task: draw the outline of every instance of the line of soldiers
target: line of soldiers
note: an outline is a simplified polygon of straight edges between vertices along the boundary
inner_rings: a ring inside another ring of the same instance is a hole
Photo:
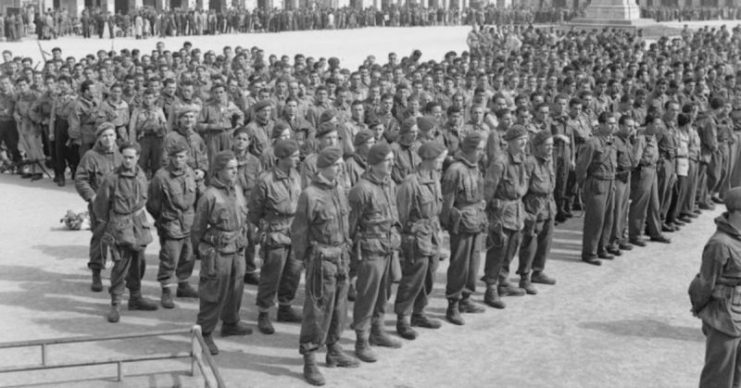
[[[60,187],[69,176],[91,213],[90,262],[93,292],[103,291],[101,273],[109,256],[112,261],[109,321],[118,322],[124,287],[129,289],[128,309],[155,310],[159,305],[141,295],[145,248],[158,233],[162,308],[175,308],[175,298],[200,298],[198,318],[211,353],[219,353],[212,335],[221,318],[223,336],[251,334],[239,313],[245,283],[257,285],[257,328],[266,335],[276,333],[271,316],[277,300],[277,321],[302,323],[299,349],[304,358],[304,376],[312,385],[325,383],[314,354],[326,344],[328,366],[356,367],[359,363],[338,346],[349,302],[354,300],[352,327],[356,334],[355,356],[366,363],[378,359],[372,346],[401,347],[401,343],[386,332],[383,318],[393,283],[399,282],[395,300],[396,332],[409,341],[420,335],[414,327],[436,329],[442,324],[424,313],[443,248],[441,232],[450,234],[450,251],[445,294],[448,301],[446,320],[455,325],[465,325],[464,315],[485,310],[474,301],[482,254],[484,258],[484,304],[499,309],[506,307],[502,297],[538,293],[533,283],[556,284],[545,271],[555,225],[573,217],[573,210],[584,210],[583,262],[595,265],[645,243],[644,234],[656,242],[670,242],[666,235],[724,200],[727,190],[741,182],[739,163],[741,89],[737,85],[740,30],[706,29],[646,46],[636,36],[614,31],[563,34],[529,28],[512,31],[520,45],[508,52],[480,50],[475,54],[450,52],[440,61],[422,61],[419,51],[401,59],[393,52],[383,65],[370,56],[355,72],[343,69],[336,58],[266,58],[262,50],[225,47],[219,59],[212,51],[204,54],[188,44],[172,53],[160,41],[149,55],[133,50],[63,59],[57,48],[41,73],[34,70],[32,61],[6,54],[0,78],[0,139],[19,172],[36,180],[49,155]],[[304,269],[306,296],[302,312],[292,306]],[[189,284],[196,257],[201,260],[198,291]],[[518,254],[517,282],[511,282],[509,272],[513,257]]]

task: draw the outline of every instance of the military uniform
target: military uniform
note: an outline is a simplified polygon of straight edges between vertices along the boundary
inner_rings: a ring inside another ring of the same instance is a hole
[[[656,136],[659,153],[659,159],[657,165],[658,191],[660,206],[660,215],[663,223],[668,223],[667,217],[672,200],[672,197],[677,179],[676,172],[676,162],[677,142],[678,144],[676,123],[672,123],[663,125]]]
[[[261,170],[261,163],[259,159],[247,151],[240,153],[235,150],[235,155],[237,156],[238,168],[238,183],[242,190],[246,199],[251,198],[252,192],[257,183],[257,180]],[[248,244],[245,250],[245,274],[254,274],[258,271],[256,259],[256,244],[258,239],[256,230],[256,226],[251,223],[247,225],[248,231]]]
[[[654,135],[644,132],[636,135],[636,167],[631,174],[631,189],[630,194],[631,202],[629,212],[629,242],[638,244],[648,222],[649,237],[656,237],[661,236],[661,226],[658,190],[658,182],[656,174],[656,166],[659,156],[657,141]]]
[[[157,170],[160,162],[164,157],[163,153],[164,137],[166,133],[166,119],[161,108],[156,105],[148,108],[141,108],[135,109],[131,116],[129,125],[130,129],[130,135],[137,140],[142,149],[139,160],[139,164],[148,176],[152,176]]]
[[[638,164],[637,148],[634,139],[619,134],[613,137],[616,152],[617,162],[615,177],[615,201],[612,232],[609,240],[610,242],[609,250],[613,253],[619,254],[620,246],[626,247],[624,239],[627,227],[626,223],[628,219],[629,208],[631,195],[631,172]]]
[[[417,166],[422,161],[417,152],[420,144],[415,141],[411,144],[402,144],[398,142],[391,144],[391,147],[394,153],[395,160],[392,172],[392,178],[397,185],[402,183],[407,176],[415,171]]]
[[[261,271],[256,302],[261,312],[266,312],[275,305],[276,293],[281,309],[289,307],[294,300],[299,283],[302,266],[302,262],[296,259],[291,248],[290,228],[296,211],[297,202],[301,191],[300,178],[298,172],[292,169],[287,173],[278,167],[261,174],[253,191],[249,203],[249,220],[255,225],[259,225],[260,233],[265,238],[261,242],[264,262]]]
[[[92,206],[95,216],[104,230],[101,240],[103,245],[109,249],[114,263],[111,273],[110,295],[114,309],[120,304],[124,290],[124,282],[130,293],[129,304],[129,309],[135,309],[142,299],[141,292],[141,281],[144,275],[146,267],[144,249],[152,240],[150,226],[144,209],[147,199],[147,180],[142,170],[137,166],[131,171],[127,170],[120,166],[105,178],[97,192]],[[114,322],[119,318],[109,316],[109,321]],[[141,308],[149,311],[153,308]]]
[[[88,150],[92,148],[96,140],[95,133],[98,105],[95,99],[89,100],[81,96],[75,101],[68,118],[68,137],[79,146],[79,152],[81,159]]]
[[[196,323],[201,326],[204,334],[210,337],[220,317],[225,326],[236,326],[240,321],[239,313],[243,294],[244,261],[242,252],[246,245],[245,227],[247,206],[242,191],[237,186],[222,182],[217,177],[212,177],[209,186],[198,201],[191,233],[192,243],[201,261],[199,288],[200,305]]]
[[[447,273],[446,296],[450,303],[457,309],[461,300],[468,304],[470,297],[475,291],[480,258],[485,238],[484,234],[487,229],[487,222],[484,210],[485,206],[484,181],[477,164],[470,162],[461,155],[449,166],[444,175],[442,182],[443,203],[440,218],[441,224],[450,233],[450,262]]]
[[[55,177],[60,181],[65,178],[65,169],[69,166],[73,177],[80,159],[79,151],[76,149],[77,145],[68,144],[69,136],[68,132],[69,124],[68,120],[76,98],[75,94],[70,93],[66,94],[58,94],[54,96],[49,120],[50,130],[53,135],[54,141],[54,153],[53,161]]]
[[[583,189],[583,195],[585,211],[584,220],[584,227],[582,251],[582,260],[595,263],[600,263],[594,261],[598,255],[603,255],[608,245],[613,225],[614,207],[614,195],[615,187],[614,182],[617,163],[616,151],[611,136],[594,136],[588,140],[580,150],[575,170],[577,184]]]
[[[207,145],[209,156],[209,160],[212,160],[215,154],[220,151],[231,150],[232,146],[232,135],[233,129],[242,125],[244,121],[244,114],[232,102],[228,102],[225,106],[215,101],[214,101],[202,107],[200,114],[198,129]]]
[[[555,171],[556,182],[555,183],[554,195],[561,223],[571,213],[566,209],[569,202],[567,194],[568,180],[571,170],[572,161],[575,161],[575,154],[574,135],[572,131],[572,127],[568,125],[568,116],[563,116],[555,117],[552,122],[551,131],[554,136],[554,149],[553,160]]]
[[[4,93],[0,93],[0,142],[4,142],[9,154],[9,156],[13,162],[18,163],[22,160],[18,147],[18,132],[15,119],[13,114],[15,110],[15,95],[11,92]]]
[[[209,170],[210,166],[207,147],[203,139],[194,131],[178,127],[174,130],[167,133],[163,139],[162,166],[166,166],[168,163],[164,150],[170,149],[175,144],[179,142],[183,142],[188,145],[188,159],[187,163],[189,167],[195,171],[198,170],[202,171],[205,176]],[[205,178],[203,179],[196,179],[198,198],[205,190]]]
[[[190,233],[194,217],[194,208],[196,200],[197,188],[194,171],[187,165],[182,169],[176,169],[172,164],[158,170],[154,176],[149,187],[149,195],[147,203],[147,209],[154,218],[159,237],[160,246],[158,280],[163,288],[168,288],[176,282],[180,284],[187,283],[194,269],[195,258],[193,254],[193,248],[190,237]]]
[[[99,222],[92,207],[92,202],[105,177],[121,164],[121,155],[115,148],[110,151],[105,150],[97,143],[95,147],[83,155],[75,174],[75,186],[78,193],[88,204],[90,218],[91,230],[93,234],[90,242],[90,246],[88,268],[94,271],[99,271],[105,268],[105,257],[101,251],[101,239],[105,225]]]

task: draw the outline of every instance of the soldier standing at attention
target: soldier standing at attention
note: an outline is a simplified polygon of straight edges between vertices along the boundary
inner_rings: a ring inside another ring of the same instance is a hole
[[[247,204],[242,192],[236,185],[238,177],[238,162],[232,151],[222,151],[214,155],[210,177],[210,185],[198,201],[191,235],[192,243],[201,261],[199,288],[200,305],[196,323],[202,327],[204,340],[211,354],[218,354],[219,350],[212,338],[212,334],[220,317],[223,322],[221,334],[223,337],[237,335],[248,335],[253,332],[240,318],[239,314],[244,287],[243,279],[244,273],[243,249],[246,245],[245,229]]]
[[[357,367],[360,363],[343,351],[339,343],[345,324],[347,313],[348,276],[350,240],[348,225],[349,206],[344,191],[340,188],[336,179],[342,168],[342,150],[337,147],[329,147],[321,151],[317,160],[318,171],[311,183],[302,193],[299,199],[296,214],[291,227],[292,247],[297,259],[304,262],[307,269],[306,284],[306,296],[304,304],[299,350],[304,358],[304,377],[311,385],[324,385],[325,380],[317,366],[314,353],[326,343],[327,347],[326,363],[330,367]]]
[[[440,219],[442,225],[450,234],[450,248],[451,256],[447,274],[446,296],[449,302],[446,314],[447,320],[456,325],[463,325],[464,321],[460,313],[483,313],[484,309],[471,301],[470,296],[474,293],[481,253],[484,246],[485,232],[488,226],[485,214],[484,185],[483,177],[479,169],[479,163],[485,151],[485,140],[479,132],[473,132],[466,135],[460,145],[460,151],[446,171],[442,181],[442,189],[443,201]]]
[[[96,131],[97,140],[93,148],[84,154],[75,172],[75,187],[78,193],[88,204],[88,209],[92,234],[90,245],[88,268],[92,269],[92,280],[91,291],[100,293],[103,289],[100,274],[105,265],[105,257],[101,249],[101,239],[105,226],[97,220],[92,205],[98,190],[105,176],[110,173],[121,164],[121,156],[115,146],[116,136],[114,124],[105,122],[99,125]]]
[[[261,168],[261,163],[259,159],[249,152],[250,140],[249,132],[246,127],[240,127],[234,131],[233,138],[233,150],[238,162],[238,184],[242,188],[245,198],[249,199],[256,184]],[[257,230],[255,225],[250,222],[247,226],[248,230],[248,245],[245,250],[245,273],[244,280],[245,284],[259,285],[259,276],[256,259]]]
[[[527,215],[523,198],[528,191],[531,169],[529,165],[527,152],[529,135],[527,128],[517,123],[509,128],[503,137],[507,144],[506,150],[493,160],[487,170],[484,186],[484,198],[490,198],[487,208],[487,214],[490,224],[484,277],[487,287],[484,300],[487,305],[501,309],[506,306],[500,296],[524,296],[526,291],[509,283],[508,278],[510,264],[520,245]],[[527,256],[520,256],[520,268],[524,270],[523,259],[527,260]]]
[[[583,190],[583,196],[585,207],[582,250],[582,261],[592,265],[602,265],[598,258],[605,259],[613,259],[614,257],[606,251],[611,233],[614,210],[614,182],[617,163],[616,149],[613,144],[612,135],[617,126],[617,120],[611,113],[603,112],[598,119],[599,125],[593,137],[589,138],[580,150],[575,169],[577,183]]]
[[[259,309],[258,328],[264,334],[273,334],[275,331],[270,320],[269,311],[275,304],[276,293],[279,305],[277,316],[278,322],[301,322],[301,315],[293,310],[291,306],[298,288],[302,266],[301,261],[297,260],[291,248],[290,228],[294,217],[301,189],[301,180],[297,169],[299,160],[298,144],[290,140],[282,140],[275,143],[274,152],[277,160],[274,168],[260,175],[250,198],[248,216],[251,223],[260,226],[260,234],[265,236],[261,246],[264,261],[261,269],[256,302]]]
[[[129,139],[135,139],[142,147],[142,154],[139,162],[146,175],[150,177],[156,172],[163,158],[162,154],[163,146],[163,139],[166,133],[166,124],[167,122],[161,107],[155,104],[157,96],[155,90],[148,88],[143,92],[143,106],[135,109],[131,116],[129,124]]]
[[[401,337],[412,340],[418,335],[412,326],[436,329],[441,326],[439,321],[428,318],[424,313],[434,282],[434,275],[437,269],[442,241],[440,234],[439,214],[442,208],[442,194],[440,180],[442,165],[447,155],[447,150],[443,144],[438,142],[426,142],[417,151],[422,161],[416,168],[416,172],[406,177],[399,187],[396,198],[402,232],[402,249],[403,253],[402,278],[399,285],[394,309],[397,315],[397,331]]]
[[[357,263],[356,297],[353,314],[353,328],[356,333],[355,351],[358,358],[365,362],[375,362],[378,357],[368,344],[394,348],[401,348],[401,343],[388,335],[383,327],[384,321],[385,307],[389,297],[391,284],[390,267],[392,256],[400,247],[399,223],[396,202],[395,184],[391,178],[394,156],[390,147],[385,144],[376,144],[370,150],[368,156],[368,169],[357,184],[350,190],[349,199],[350,203],[349,232],[354,244]]]
[[[232,133],[232,129],[243,125],[244,115],[237,107],[234,103],[230,101],[224,85],[220,84],[215,84],[211,89],[212,100],[203,107],[200,114],[198,129],[207,145],[210,160],[213,160],[215,154],[220,151],[231,150]]]
[[[150,227],[144,208],[147,200],[147,180],[141,168],[137,165],[140,148],[137,143],[125,143],[120,148],[122,163],[110,174],[105,177],[93,201],[93,210],[96,218],[105,230],[100,242],[110,250],[114,265],[111,271],[111,309],[107,316],[108,322],[115,323],[120,319],[120,304],[124,289],[124,282],[130,293],[128,305],[129,310],[141,310],[150,311],[157,310],[156,303],[141,296],[141,283],[146,267],[144,251],[147,245],[152,242]],[[111,123],[111,132],[116,131]]]
[[[714,219],[718,229],[705,245],[699,273],[689,286],[693,313],[702,320],[702,330],[706,337],[705,365],[700,376],[700,388],[729,388],[737,385],[741,363],[739,355],[739,346],[741,342],[741,308],[740,304],[741,266],[741,193],[741,188],[737,187],[728,191],[725,197],[727,212]]]
[[[162,287],[161,305],[165,308],[171,309],[175,307],[173,300],[171,287],[177,282],[176,297],[198,298],[198,293],[190,285],[188,281],[193,271],[195,262],[190,237],[190,232],[194,216],[194,207],[196,200],[197,188],[195,174],[192,168],[188,166],[188,145],[184,140],[180,140],[169,147],[166,151],[169,158],[168,165],[158,170],[152,180],[149,189],[149,197],[147,203],[147,210],[155,219],[161,247],[159,256],[160,262],[157,278]]]
[[[529,188],[523,199],[526,216],[522,240],[519,253],[519,266],[517,272],[521,278],[519,286],[529,294],[536,294],[537,290],[533,287],[531,283],[554,285],[557,281],[544,273],[545,263],[551,248],[555,218],[557,214],[557,207],[553,195],[556,183],[556,176],[552,158],[554,146],[554,138],[549,131],[541,131],[533,137],[532,144],[534,152],[529,161],[530,167],[530,173]]]

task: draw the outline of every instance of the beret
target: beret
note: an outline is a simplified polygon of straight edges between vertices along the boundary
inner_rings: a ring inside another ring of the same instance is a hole
[[[336,112],[332,109],[328,109],[323,112],[320,116],[319,122],[322,123],[327,122],[331,120],[335,117],[336,117]]]
[[[256,102],[253,106],[253,108],[254,112],[258,112],[261,110],[272,106],[270,101],[268,100],[262,100],[258,102]]]
[[[235,137],[240,134],[243,133],[247,135],[249,139],[249,136],[250,138],[249,131],[246,126],[243,126],[238,128],[233,132],[232,136]]]
[[[178,118],[187,113],[193,113],[198,114],[200,111],[197,105],[187,105],[178,109],[176,114]]]
[[[553,136],[551,132],[547,130],[542,130],[535,134],[535,135],[532,139],[532,144],[535,146],[542,144],[548,139],[552,138],[552,136]]]
[[[109,122],[103,122],[97,126],[95,133],[96,138],[98,137],[104,132],[108,130],[114,131],[115,134],[115,126],[113,123]]]
[[[167,151],[166,149],[168,155],[174,155],[188,150],[189,149],[188,145],[184,139],[179,139],[174,142],[170,144],[168,144]]]
[[[271,135],[271,139],[279,138],[283,133],[286,129],[290,129],[290,127],[286,124],[282,122],[280,122],[275,124],[272,130]]]
[[[505,133],[504,138],[504,140],[508,141],[516,139],[528,135],[528,131],[527,130],[524,126],[520,125],[514,125],[508,129]]]
[[[366,123],[370,129],[374,127],[382,124],[382,122],[377,118],[375,114],[371,114],[366,120]]]
[[[367,160],[370,165],[374,165],[378,164],[384,160],[388,154],[392,152],[391,148],[385,143],[378,143],[371,147],[367,157]]]
[[[230,160],[236,160],[236,155],[231,151],[227,150],[225,151],[221,151],[215,154],[213,160],[212,166],[213,172],[217,172],[223,170]]]
[[[726,207],[729,212],[735,210],[741,210],[741,187],[734,187],[727,191],[726,196],[725,194],[724,200]]]
[[[325,168],[331,166],[341,158],[344,152],[338,147],[327,147],[320,152],[317,159],[317,168]]]
[[[316,137],[319,138],[324,136],[329,133],[335,131],[335,132],[338,130],[336,125],[334,123],[328,122],[324,122],[320,124],[319,125],[316,132]]]
[[[428,160],[436,158],[448,149],[441,143],[436,141],[428,141],[421,145],[417,151],[419,156],[424,160]]]
[[[435,122],[430,118],[424,116],[422,117],[418,117],[417,120],[417,125],[420,131],[426,132],[434,128],[435,124]]]
[[[295,141],[291,140],[280,140],[274,144],[274,154],[277,158],[282,159],[290,156],[299,151],[298,145]]]
[[[369,140],[374,137],[373,133],[369,130],[360,130],[355,136],[353,144],[356,147],[366,143]]]
[[[460,148],[465,153],[475,150],[483,140],[483,135],[476,131],[472,131],[467,134],[461,143]]]
[[[411,132],[412,128],[417,125],[417,123],[416,119],[410,117],[410,118],[405,119],[401,124],[400,130],[400,134],[405,134]]]
[[[688,124],[691,120],[689,115],[682,113],[680,114],[679,114],[677,118],[678,124],[680,126],[684,126]]]

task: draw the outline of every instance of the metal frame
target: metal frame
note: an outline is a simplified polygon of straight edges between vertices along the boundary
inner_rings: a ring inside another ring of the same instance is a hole
[[[50,369],[55,369],[114,364],[117,366],[117,381],[122,382],[124,378],[123,363],[191,358],[190,376],[195,376],[197,366],[207,388],[222,388],[226,387],[222,377],[204,341],[200,326],[196,325],[189,329],[185,329],[165,331],[157,331],[144,333],[121,334],[101,336],[89,336],[23,341],[0,343],[0,349],[4,349],[39,346],[41,350],[41,365],[24,366],[0,368],[0,373],[23,372]],[[167,336],[173,335],[189,335],[191,339],[191,348],[189,352],[182,352],[149,356],[127,357],[101,361],[91,361],[60,364],[48,364],[47,349],[50,345],[60,345],[73,343],[96,342],[136,338]]]

